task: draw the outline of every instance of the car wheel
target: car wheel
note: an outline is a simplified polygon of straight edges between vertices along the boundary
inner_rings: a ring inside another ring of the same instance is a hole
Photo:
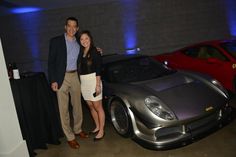
[[[128,113],[127,108],[124,104],[123,101],[117,98],[116,98],[111,102],[110,109],[110,114],[112,123],[115,129],[118,133],[124,137],[130,137],[132,133],[132,127],[130,117]]]

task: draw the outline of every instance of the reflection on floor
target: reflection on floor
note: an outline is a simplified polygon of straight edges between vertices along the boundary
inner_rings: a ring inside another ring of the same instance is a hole
[[[116,133],[112,126],[108,121],[106,124],[106,129],[105,127],[106,134],[103,140],[96,142],[93,141],[93,137],[86,139],[81,139],[77,138],[81,146],[78,150],[71,149],[67,144],[65,138],[61,138],[61,145],[48,145],[48,150],[36,150],[37,157],[236,157],[236,122],[235,118],[232,122],[223,128],[204,138],[189,145],[179,148],[170,150],[160,151],[155,151],[146,149],[140,146],[130,139],[123,138]],[[88,131],[93,129],[93,124],[88,110],[84,106],[84,130]],[[230,103],[236,109],[236,98],[233,98]]]

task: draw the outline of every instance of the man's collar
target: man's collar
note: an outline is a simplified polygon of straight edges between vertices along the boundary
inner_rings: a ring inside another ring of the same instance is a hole
[[[70,37],[69,39],[66,33],[64,33],[65,39],[68,41],[76,41],[76,37],[74,36],[72,40],[71,39]]]

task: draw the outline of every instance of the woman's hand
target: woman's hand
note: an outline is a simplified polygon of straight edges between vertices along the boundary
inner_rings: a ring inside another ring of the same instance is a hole
[[[101,92],[101,86],[99,85],[97,85],[95,90],[96,92],[96,96],[100,94]]]

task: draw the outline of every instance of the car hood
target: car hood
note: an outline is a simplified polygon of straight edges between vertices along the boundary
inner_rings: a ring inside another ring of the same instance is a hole
[[[205,83],[193,77],[187,76],[180,73],[175,73],[175,74],[162,77],[154,80],[145,81],[131,84],[138,86],[149,93],[157,97],[168,107],[174,112],[176,116],[179,120],[183,120],[195,117],[201,115],[206,114],[211,111],[218,108],[222,105],[226,103],[226,98],[218,92]]]

